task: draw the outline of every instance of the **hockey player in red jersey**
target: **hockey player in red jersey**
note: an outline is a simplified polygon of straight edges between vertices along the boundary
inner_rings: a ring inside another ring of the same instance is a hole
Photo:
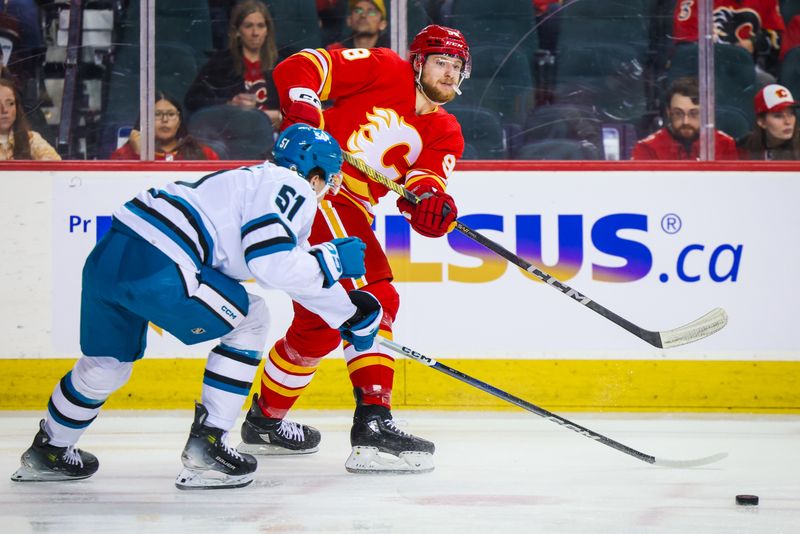
[[[416,206],[402,199],[396,203],[416,232],[428,237],[439,238],[453,229],[458,210],[452,197],[445,192],[449,178],[465,145],[458,121],[441,107],[460,93],[459,86],[469,76],[471,65],[468,45],[460,31],[431,24],[419,32],[411,44],[409,61],[388,49],[306,49],[284,60],[273,73],[280,96],[284,127],[298,122],[325,128],[346,150],[423,198]],[[295,317],[286,335],[275,344],[265,362],[260,398],[256,395],[242,428],[241,450],[259,455],[315,452],[320,439],[318,430],[284,420],[285,415],[309,383],[321,359],[341,343],[339,332],[329,327],[316,315],[294,302]],[[393,471],[432,471],[434,444],[399,430],[393,422],[390,409],[395,360],[377,343],[364,352],[345,342],[344,354],[357,403],[351,435],[352,452],[345,465],[349,472]],[[357,236],[366,242],[366,275],[352,281],[352,287],[370,292],[381,302],[384,312],[379,334],[390,339],[400,300],[392,283],[393,275],[386,256],[372,230],[372,207],[389,191],[346,163],[340,195],[327,197],[320,206],[311,234],[311,244],[338,237]],[[288,431],[263,439],[264,432],[280,424]],[[334,100],[333,106],[323,112],[321,101]]]

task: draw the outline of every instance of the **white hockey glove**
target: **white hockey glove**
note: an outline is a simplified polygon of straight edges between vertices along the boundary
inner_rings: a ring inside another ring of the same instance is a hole
[[[364,253],[367,246],[359,237],[338,238],[311,247],[309,251],[318,261],[324,278],[323,283],[323,288],[329,288],[341,278],[358,278],[365,275]]]

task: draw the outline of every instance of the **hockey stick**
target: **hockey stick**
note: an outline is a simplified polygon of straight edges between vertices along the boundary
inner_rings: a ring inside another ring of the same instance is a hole
[[[378,336],[376,338],[380,344],[395,352],[410,358],[478,389],[576,432],[588,438],[596,441],[643,461],[657,466],[683,468],[698,467],[710,464],[727,457],[728,453],[719,453],[705,457],[687,460],[670,460],[656,457],[641,452],[566,419],[549,411],[517,397],[439,362],[410,348]]]
[[[721,308],[716,308],[699,318],[685,325],[667,331],[655,331],[647,330],[627,320],[572,288],[513,253],[502,246],[457,220],[455,228],[461,233],[492,251],[556,289],[650,344],[659,348],[670,348],[693,342],[705,338],[722,329],[727,323],[727,313]],[[363,160],[343,150],[343,158],[374,181],[390,189],[407,200],[415,204],[419,202],[418,196],[401,185],[391,180],[366,164]]]

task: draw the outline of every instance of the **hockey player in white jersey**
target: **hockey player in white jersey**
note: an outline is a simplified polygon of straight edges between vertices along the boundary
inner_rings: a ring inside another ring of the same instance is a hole
[[[14,481],[58,481],[88,478],[99,466],[96,456],[74,447],[110,395],[128,381],[133,363],[144,355],[148,322],[153,322],[188,345],[219,338],[219,342],[209,353],[204,374],[201,403],[196,403],[195,416],[182,457],[184,468],[175,481],[179,489],[203,489],[241,487],[251,483],[257,463],[252,455],[238,452],[227,443],[227,433],[234,425],[248,395],[265,346],[269,322],[267,306],[260,297],[247,293],[240,281],[254,279],[263,287],[284,290],[292,299],[319,314],[349,342],[366,348],[372,345],[383,313],[377,299],[358,289],[348,293],[336,280],[364,276],[364,242],[349,236],[311,247],[307,243],[319,200],[329,188],[336,189],[341,182],[341,153],[338,143],[322,130],[299,124],[286,129],[277,140],[274,151],[275,162],[211,174],[193,183],[179,182],[144,191],[115,212],[111,229],[97,244],[88,257],[83,270],[80,340],[83,355],[55,387],[32,446],[23,453],[20,468],[11,476]],[[302,425],[284,421],[274,430],[302,439]]]

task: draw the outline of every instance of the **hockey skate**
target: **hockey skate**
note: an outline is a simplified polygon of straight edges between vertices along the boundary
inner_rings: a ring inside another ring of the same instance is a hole
[[[254,394],[251,405],[241,429],[242,443],[236,448],[241,452],[259,455],[283,455],[306,454],[316,452],[321,439],[320,431],[312,427],[284,419],[276,419],[265,417],[261,411],[258,402],[258,394]]]
[[[181,457],[184,468],[175,480],[176,488],[184,490],[237,488],[251,484],[257,465],[256,459],[248,454],[241,454],[225,442],[228,433],[221,429],[204,426],[204,422],[208,416],[208,411],[202,404],[196,403],[194,421],[191,428],[189,437]]]
[[[377,405],[360,404],[356,409],[350,435],[352,451],[345,465],[347,471],[354,473],[421,473],[433,471],[434,466],[432,457],[435,447],[433,443],[404,432],[397,427],[388,408]]]
[[[35,436],[31,446],[22,454],[20,467],[11,477],[12,481],[27,482],[62,481],[77,480],[88,478],[96,472],[99,466],[99,462],[95,456],[72,446],[66,447],[59,447],[50,445],[50,437],[44,429],[45,422],[43,418],[39,423],[40,429]]]

